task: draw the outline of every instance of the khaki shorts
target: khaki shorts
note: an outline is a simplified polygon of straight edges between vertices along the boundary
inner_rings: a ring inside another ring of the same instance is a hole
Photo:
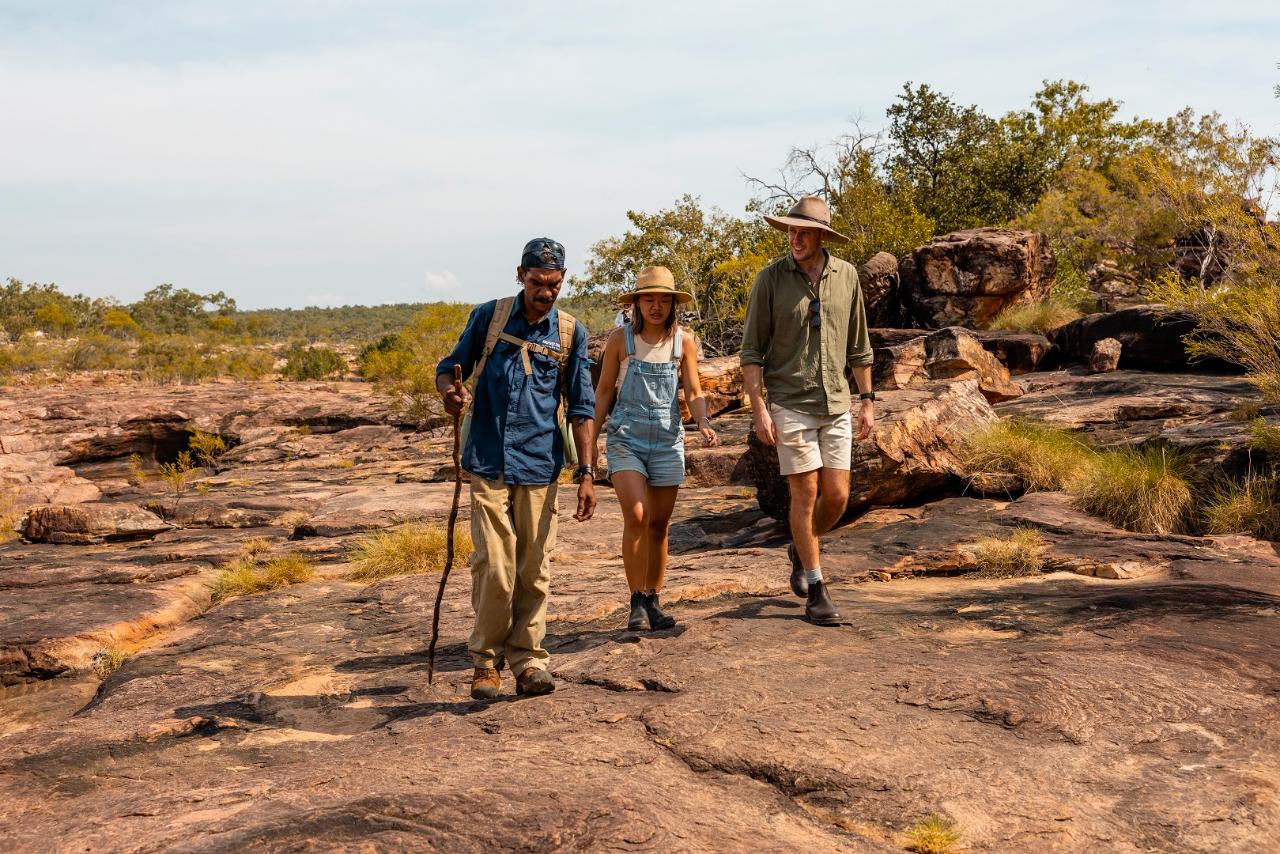
[[[769,409],[777,434],[777,447],[780,470],[783,475],[799,474],[823,468],[846,470],[851,469],[852,437],[852,417],[849,411],[839,415],[823,416],[800,413],[770,403]]]

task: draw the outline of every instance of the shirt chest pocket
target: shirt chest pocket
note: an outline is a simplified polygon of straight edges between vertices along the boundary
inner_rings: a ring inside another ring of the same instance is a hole
[[[504,369],[508,392],[507,418],[509,424],[545,421],[553,415],[556,407],[559,381],[558,361],[550,356],[528,351],[530,373],[526,375],[523,355],[519,346],[505,342],[500,342],[494,353],[500,356]]]

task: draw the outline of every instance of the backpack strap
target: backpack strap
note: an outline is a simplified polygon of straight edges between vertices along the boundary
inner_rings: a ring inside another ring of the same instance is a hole
[[[567,364],[572,354],[573,338],[576,330],[577,320],[573,315],[557,307],[558,327],[561,349],[560,354],[551,354],[558,360],[558,409],[557,414],[558,420],[564,420],[567,407],[567,389],[565,377],[567,370]]]
[[[511,315],[515,304],[516,297],[504,297],[495,301],[495,309],[487,328],[485,342],[481,357],[472,376],[473,390],[472,409],[475,403],[474,389],[477,388],[488,360],[502,334]]]
[[[474,373],[474,377],[478,379],[482,375],[487,362],[503,332],[511,316],[515,302],[515,297],[504,297],[495,301],[495,309],[487,328],[483,352]]]

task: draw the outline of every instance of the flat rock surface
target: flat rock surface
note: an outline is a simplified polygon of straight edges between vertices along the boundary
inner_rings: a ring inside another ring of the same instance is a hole
[[[680,624],[664,632],[625,632],[619,505],[603,485],[596,519],[572,522],[573,486],[562,487],[547,640],[558,690],[548,697],[517,698],[510,672],[496,703],[469,700],[469,573],[455,570],[443,605],[435,684],[426,684],[426,647],[438,575],[405,576],[365,585],[347,579],[348,551],[364,529],[448,513],[447,433],[412,434],[386,424],[348,424],[332,411],[330,426],[308,432],[264,423],[241,432],[242,443],[177,501],[153,481],[130,486],[110,459],[90,471],[108,501],[159,502],[173,528],[146,540],[88,545],[0,544],[0,659],[9,670],[0,692],[0,850],[540,850],[899,851],[908,825],[935,814],[959,827],[962,851],[1267,851],[1280,829],[1280,557],[1274,545],[1250,539],[1134,536],[1078,512],[1063,494],[1031,494],[1012,502],[954,495],[919,506],[877,508],[824,537],[824,566],[847,625],[823,630],[802,621],[802,603],[788,592],[784,530],[759,509],[753,490],[732,484],[683,489],[671,529],[671,559],[663,599]],[[267,557],[301,551],[320,565],[316,581],[212,604],[207,599],[217,568],[250,548]],[[964,555],[975,538],[1026,525],[1042,531],[1053,571],[1001,581],[974,577]],[[721,432],[738,442],[746,417],[734,416]],[[321,537],[305,525],[328,518],[338,526]],[[124,661],[96,670],[106,652]]]

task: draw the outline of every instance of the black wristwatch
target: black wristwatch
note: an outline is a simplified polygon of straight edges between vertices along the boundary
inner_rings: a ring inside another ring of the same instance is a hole
[[[874,391],[870,391],[866,392],[859,393],[859,399],[875,401],[876,399],[876,395]]]
[[[593,466],[584,464],[577,467],[574,474],[573,479],[573,483],[580,483],[585,477],[590,476],[594,480],[596,471]]]

